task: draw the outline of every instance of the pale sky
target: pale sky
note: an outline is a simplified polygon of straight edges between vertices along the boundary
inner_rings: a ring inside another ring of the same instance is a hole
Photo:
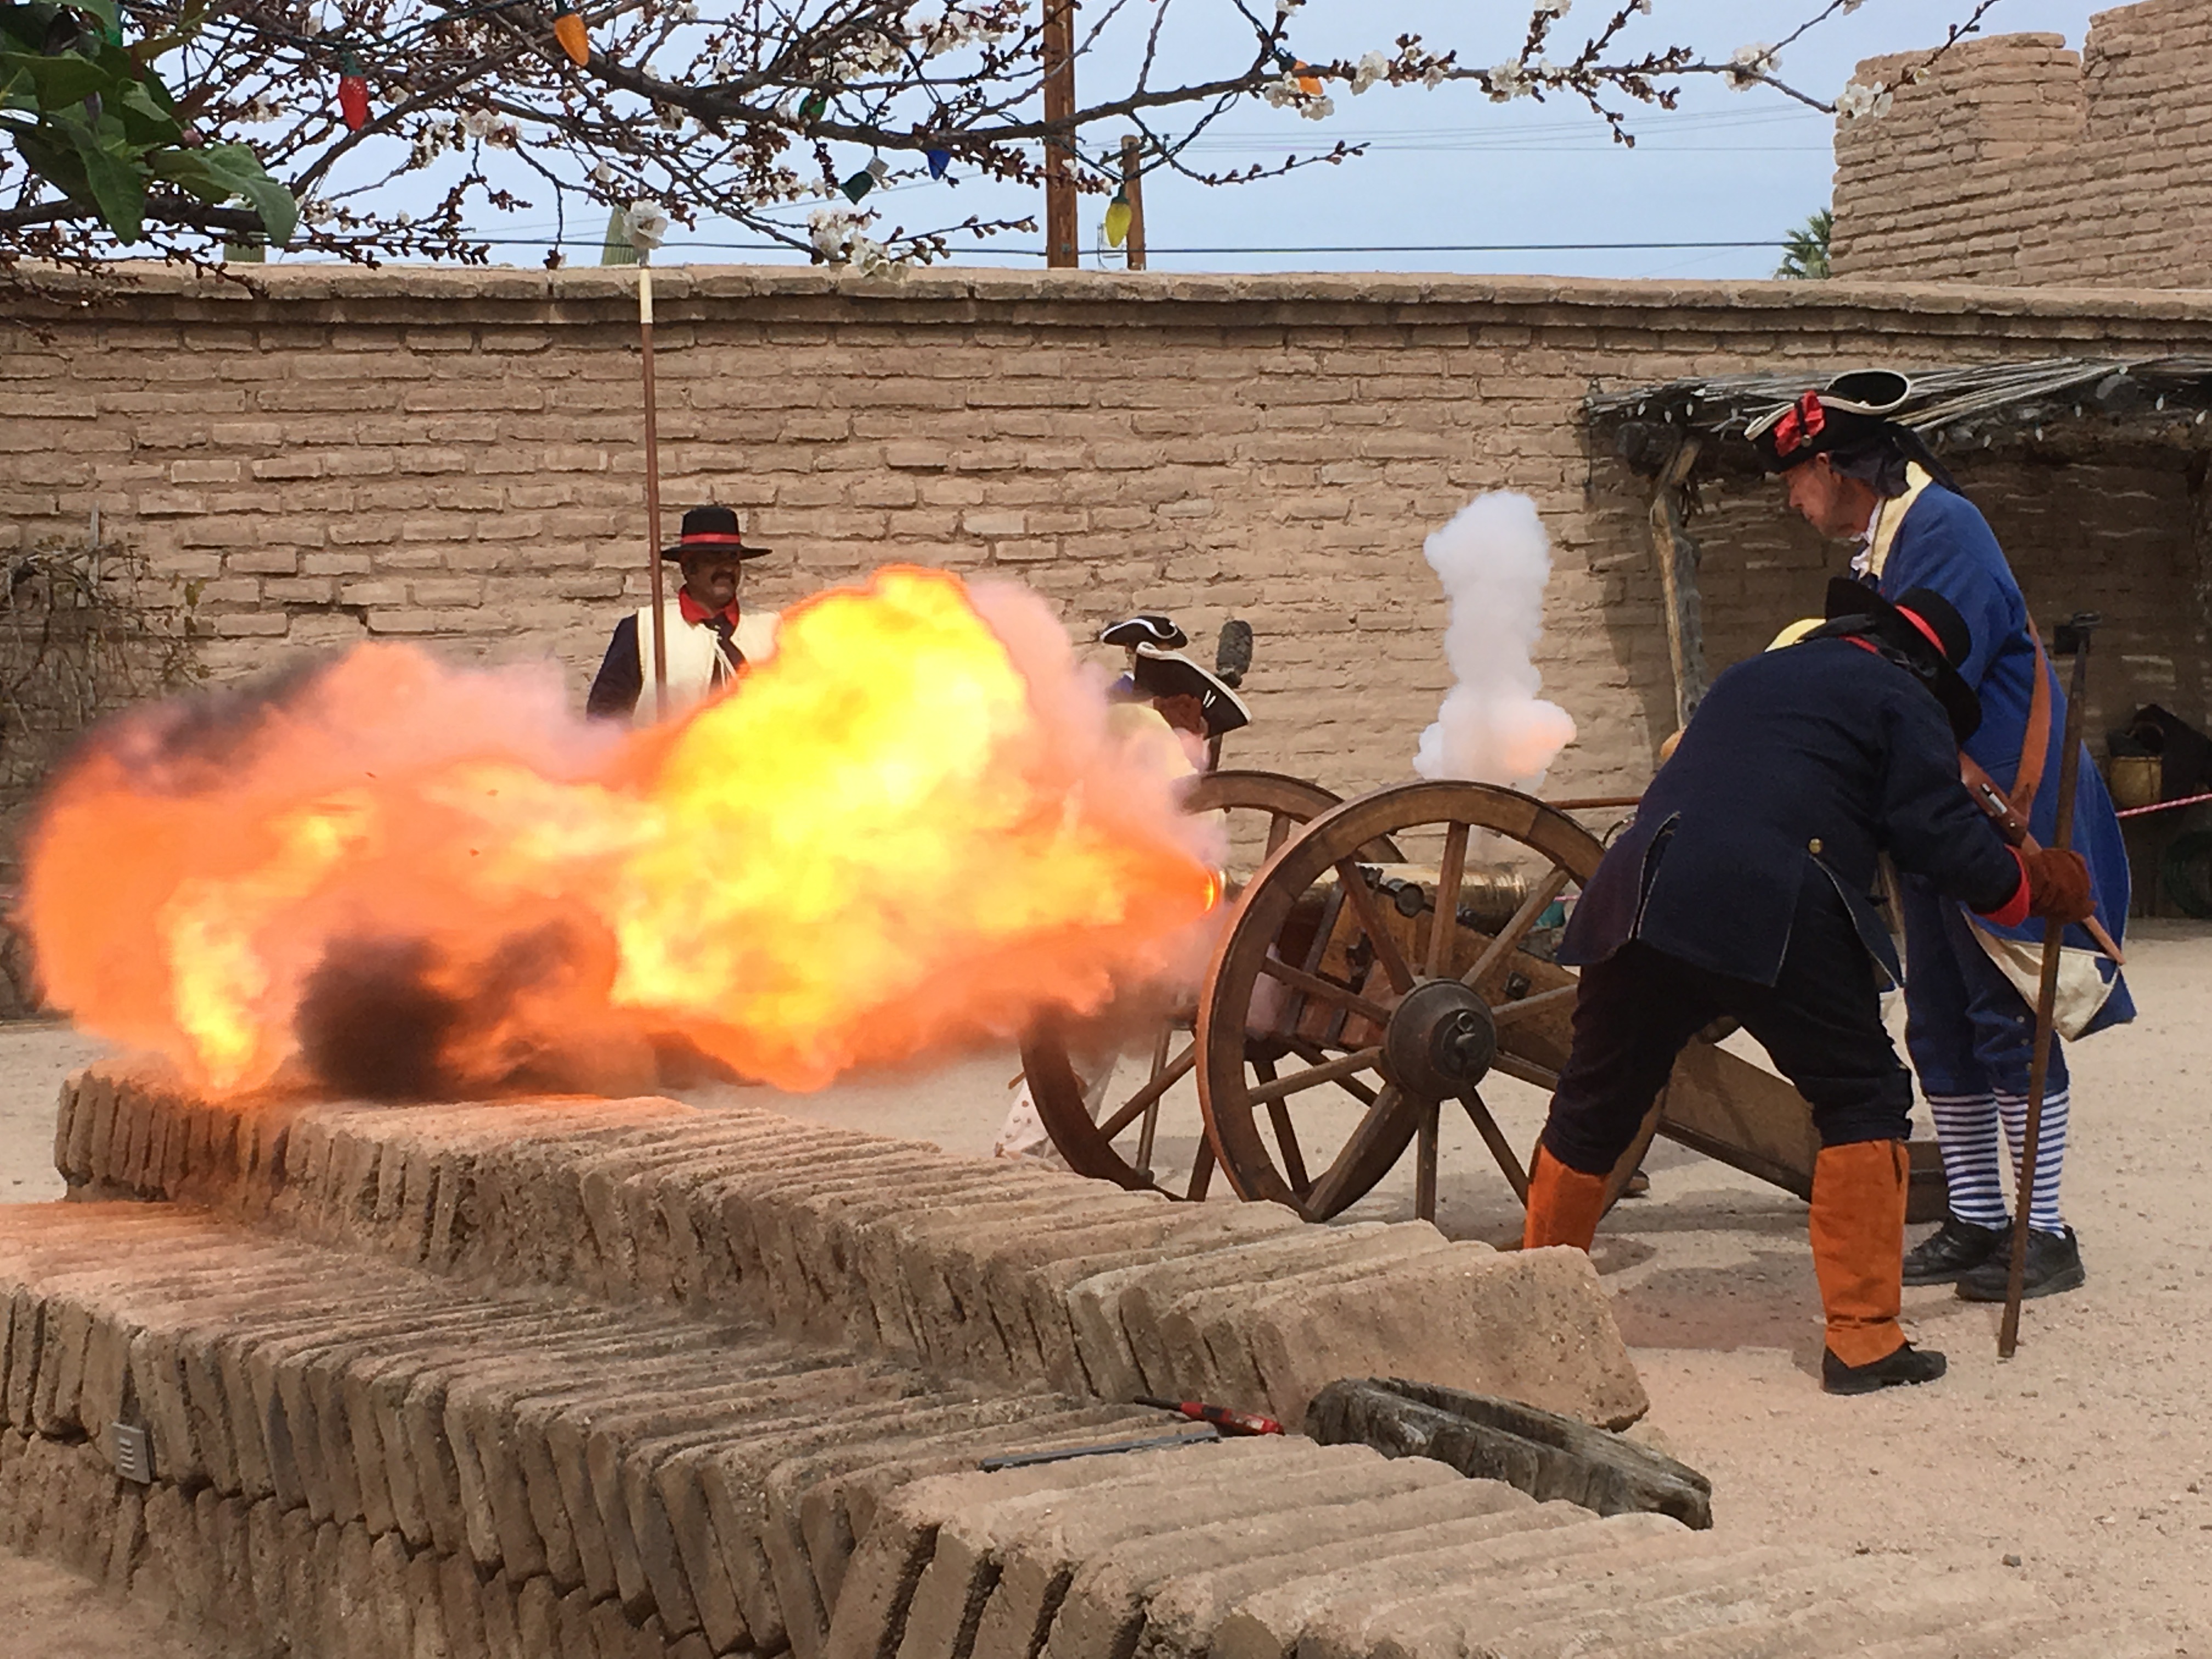
[[[1228,168],[1341,137],[1373,145],[1364,158],[1256,184],[1211,189],[1158,173],[1148,179],[1146,204],[1152,268],[1178,270],[1388,270],[1736,278],[1771,275],[1784,234],[1830,200],[1832,120],[1764,88],[1735,94],[1715,81],[1692,80],[1678,112],[1638,109],[1634,150],[1615,144],[1588,111],[1564,100],[1494,105],[1473,87],[1336,93],[1336,115],[1318,124],[1254,102],[1230,114],[1205,142],[1204,164]],[[1307,0],[1297,39],[1308,53],[1358,56],[1404,27],[1424,31],[1431,44],[1463,44],[1463,60],[1481,64],[1510,57],[1527,23],[1528,0]],[[1826,22],[1784,56],[1781,76],[1819,96],[1833,98],[1863,57],[1940,44],[1944,23],[1970,10],[1969,0],[1867,0],[1855,14]],[[1775,41],[1821,8],[1826,0],[1657,0],[1638,41],[1692,44],[1717,58],[1746,43]],[[957,188],[917,182],[880,192],[870,204],[915,227],[977,213],[1023,213],[1035,195],[973,180]],[[2053,32],[2077,48],[2100,0],[1998,0],[1984,33]],[[731,245],[755,240],[728,224],[703,224],[693,234],[678,229],[655,263],[758,263],[786,256]],[[553,222],[542,210],[476,227],[502,240],[494,257],[523,265],[540,263]],[[962,255],[971,263],[1018,269],[1040,265],[1041,235],[1005,236],[1003,251]],[[1498,245],[1624,243],[1752,242],[1749,248],[1492,251]],[[603,220],[571,222],[568,258],[594,263]],[[1083,200],[1085,264],[1095,264],[1103,198]],[[1561,29],[1601,9],[1600,0],[1582,0]],[[1093,132],[1087,148],[1109,151],[1119,135]]]

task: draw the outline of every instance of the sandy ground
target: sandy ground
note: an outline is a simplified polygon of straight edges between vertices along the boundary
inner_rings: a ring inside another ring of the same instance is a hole
[[[1944,1288],[1907,1291],[1905,1314],[1917,1340],[1949,1355],[1951,1375],[1936,1385],[1850,1401],[1818,1392],[1819,1306],[1798,1201],[1676,1147],[1654,1151],[1652,1194],[1614,1212],[1595,1253],[1654,1402],[1650,1422],[1678,1454],[1713,1477],[1717,1527],[1742,1538],[1908,1556],[1928,1573],[2017,1560],[2019,1576],[2084,1615],[2167,1627],[2179,1653],[2212,1653],[2212,1441],[2204,1378],[2212,1360],[2212,1237],[2194,1224],[2207,1163],[2207,1086],[2212,1069],[2212,927],[2139,921],[2130,943],[2140,1021],[2075,1049],[2074,1146],[2063,1200],[2091,1273],[2083,1291],[2028,1304],[2019,1355],[1996,1360],[1995,1310],[1959,1302]],[[872,1080],[797,1099],[752,1089],[705,1090],[689,1096],[702,1106],[744,1098],[827,1121],[931,1139],[951,1152],[988,1156],[1018,1060],[992,1054],[917,1079]],[[59,1194],[49,1159],[54,1085],[97,1048],[63,1026],[0,1027],[0,1195],[21,1201]],[[69,1577],[0,1557],[0,1651],[183,1659],[185,1652],[99,1607]],[[1473,1133],[1462,1124],[1444,1133],[1440,1222],[1451,1234],[1501,1243],[1518,1235],[1517,1207]],[[1543,1103],[1536,1091],[1497,1078],[1485,1090],[1516,1144],[1533,1139]],[[1350,1213],[1351,1218],[1402,1218],[1411,1213],[1410,1175],[1401,1170]],[[1189,1156],[1195,1109],[1170,1101],[1159,1147],[1162,1165]]]

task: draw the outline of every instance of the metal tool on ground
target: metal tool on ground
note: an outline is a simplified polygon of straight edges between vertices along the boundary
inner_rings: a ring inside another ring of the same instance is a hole
[[[1193,1431],[1054,1449],[985,1459],[977,1467],[985,1473],[1059,1462],[1076,1459],[1214,1443],[1223,1438],[1218,1428],[1207,1424]]]
[[[1285,1432],[1281,1423],[1267,1416],[1198,1401],[1176,1401],[1149,1396],[1137,1396],[1133,1403],[1173,1413],[1191,1420],[1211,1424],[1226,1434],[1242,1436],[1279,1435]]]
[[[2055,1014],[2057,980],[2063,950],[2063,926],[2054,920],[2045,923],[2025,1130],[2018,1169],[2006,1299],[1998,1336],[1999,1358],[2009,1358],[2016,1352],[2034,1185],[2051,1054],[2055,1037]],[[2054,846],[2062,853],[2070,848],[2081,744],[2091,634],[2102,620],[2099,613],[2078,612],[2059,629],[2058,651],[2072,643],[2074,661],[2061,760]]]

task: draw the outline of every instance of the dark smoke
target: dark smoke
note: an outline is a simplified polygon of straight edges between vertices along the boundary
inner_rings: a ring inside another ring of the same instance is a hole
[[[338,1095],[382,1101],[428,1100],[459,1092],[444,1060],[449,1039],[464,1024],[467,1010],[459,1000],[434,988],[428,978],[438,965],[433,951],[422,941],[351,940],[335,943],[307,980],[294,1022],[303,1057],[322,1087]]]

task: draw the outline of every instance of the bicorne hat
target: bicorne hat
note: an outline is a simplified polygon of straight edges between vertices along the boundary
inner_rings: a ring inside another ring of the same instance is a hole
[[[1892,370],[1858,370],[1838,376],[1822,389],[1808,390],[1793,402],[1771,409],[1753,419],[1745,432],[1768,471],[1786,471],[1822,453],[1851,451],[1896,428],[1895,416],[1912,395],[1912,385],[1906,377]]]
[[[1892,603],[1863,581],[1838,576],[1829,582],[1826,609],[1828,622],[1807,637],[1863,637],[1881,649],[1883,655],[1921,680],[1944,707],[1957,741],[1962,744],[1978,729],[1983,718],[1978,697],[1959,672],[1972,649],[1971,630],[1958,610],[1941,594],[1926,586],[1910,589]]]
[[[1223,680],[1187,656],[1141,646],[1137,652],[1132,674],[1136,696],[1147,698],[1189,696],[1198,697],[1207,738],[1216,738],[1249,724],[1249,709]]]
[[[1187,635],[1167,617],[1154,613],[1142,613],[1108,625],[1098,635],[1099,643],[1133,649],[1146,647],[1172,651],[1188,644]]]
[[[709,551],[727,552],[742,560],[761,556],[773,550],[767,547],[744,542],[736,512],[726,507],[710,505],[693,508],[684,513],[677,544],[662,549],[661,558],[678,562],[688,552]]]

